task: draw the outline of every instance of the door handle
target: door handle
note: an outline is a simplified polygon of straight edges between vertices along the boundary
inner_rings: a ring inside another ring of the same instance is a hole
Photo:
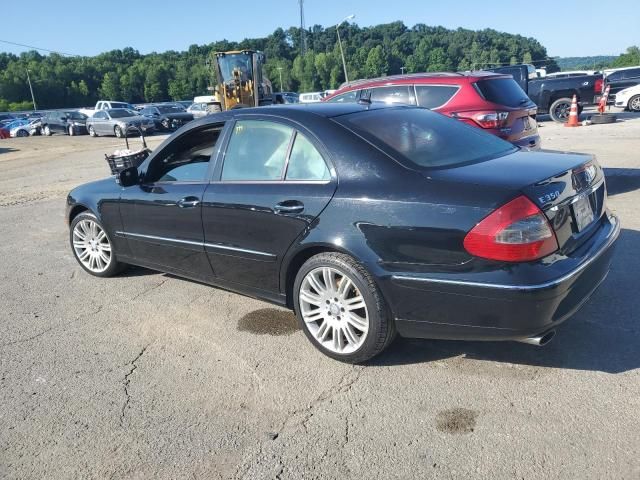
[[[288,200],[279,203],[275,205],[274,209],[275,213],[280,214],[296,214],[304,212],[304,205],[302,202],[295,200]]]
[[[192,196],[188,196],[188,197],[183,198],[177,202],[177,205],[181,208],[192,208],[198,206],[200,203],[200,199],[197,197]]]

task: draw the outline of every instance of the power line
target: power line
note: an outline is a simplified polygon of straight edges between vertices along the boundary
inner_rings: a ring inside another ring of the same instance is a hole
[[[0,40],[0,43],[2,43],[28,48],[35,50],[58,54],[64,56],[78,57],[82,57],[81,55],[62,52],[48,49],[19,43],[5,40]]]

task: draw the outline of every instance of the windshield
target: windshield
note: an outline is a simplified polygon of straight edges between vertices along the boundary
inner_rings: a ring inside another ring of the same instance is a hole
[[[159,106],[157,107],[160,112],[161,113],[165,114],[170,113],[180,113],[184,111],[182,109],[177,107],[178,106]]]
[[[392,157],[415,166],[426,168],[450,167],[479,162],[514,152],[516,149],[513,145],[477,128],[469,126],[440,114],[419,108],[390,108],[364,111],[336,118],[338,122],[357,133]]]
[[[224,83],[228,83],[232,81],[238,76],[241,81],[252,80],[253,78],[252,61],[252,57],[246,54],[239,53],[235,54],[228,54],[217,58],[219,64],[222,77],[221,81]]]
[[[131,110],[125,109],[110,109],[108,112],[112,119],[113,118],[124,118],[129,117],[136,116],[139,114],[136,112]]]

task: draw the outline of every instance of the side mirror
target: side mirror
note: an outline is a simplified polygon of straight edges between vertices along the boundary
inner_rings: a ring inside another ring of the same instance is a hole
[[[127,187],[139,184],[139,176],[138,171],[136,167],[130,167],[120,171],[117,176],[117,180],[119,184],[123,187]]]

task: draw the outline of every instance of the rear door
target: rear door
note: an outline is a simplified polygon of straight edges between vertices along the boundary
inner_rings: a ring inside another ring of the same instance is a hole
[[[223,283],[248,287],[276,293],[280,290],[279,271],[282,259],[290,246],[316,218],[329,202],[336,188],[336,175],[331,167],[327,151],[311,132],[286,120],[269,117],[241,115],[229,131],[222,160],[216,167],[215,178],[204,194],[202,215],[206,250],[216,277]]]

